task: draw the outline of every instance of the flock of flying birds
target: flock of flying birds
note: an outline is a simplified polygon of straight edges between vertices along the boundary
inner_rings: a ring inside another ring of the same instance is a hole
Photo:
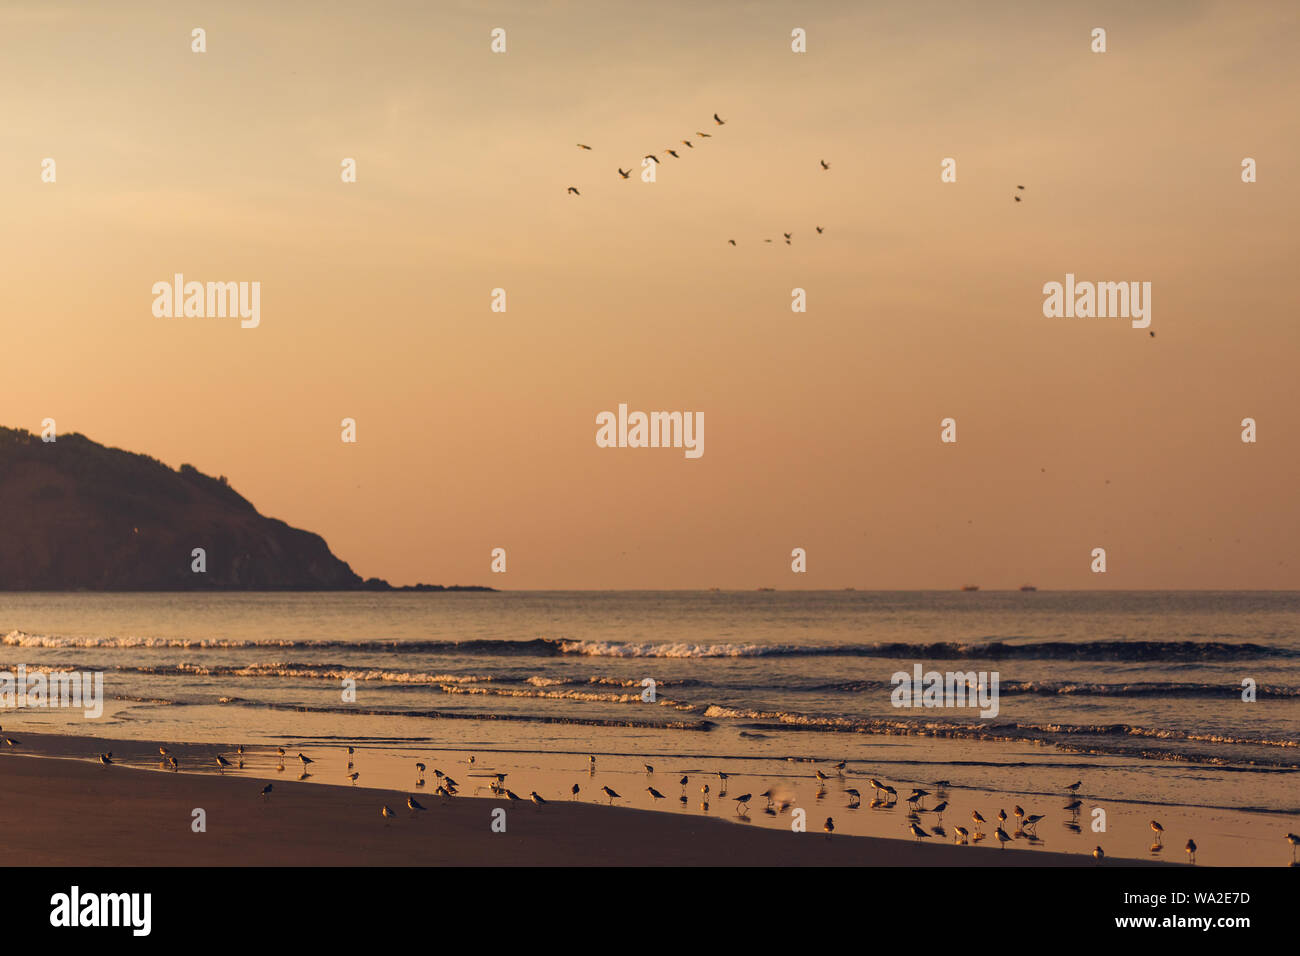
[[[942,819],[949,806],[946,796],[949,780],[934,783],[940,801],[928,809],[922,805],[931,792],[915,787],[907,798],[909,831],[917,841],[934,837],[947,838]],[[1003,808],[998,810],[993,836],[1002,848],[1019,837],[1037,843],[1036,827],[1046,815],[1029,813],[1017,804],[1010,818]],[[987,838],[982,827],[990,822],[977,810],[971,810],[972,828],[954,826],[953,841],[960,845],[976,844]],[[873,777],[867,781],[873,789],[871,807],[890,809],[898,803],[897,789]],[[509,773],[491,773],[489,791],[515,805],[524,799],[504,785]],[[794,801],[781,798],[773,787],[758,796],[768,801],[763,812],[773,815],[791,809]],[[437,796],[449,799],[459,794],[460,786],[451,776],[436,768]],[[1077,819],[1084,802],[1076,798],[1062,807],[1072,815],[1066,827],[1078,833]],[[748,792],[732,798],[738,815],[747,816],[754,795]],[[1156,840],[1150,849],[1155,853],[1163,849],[1164,827],[1154,819],[1148,824]],[[162,765],[173,771],[179,770],[178,760],[165,746],[158,747]],[[354,784],[360,775],[354,768],[354,747],[347,747],[347,777]],[[862,796],[859,790],[849,787],[843,791],[849,800],[848,809],[860,808]],[[813,774],[818,783],[818,800],[824,796],[830,776],[819,769]],[[718,770],[717,799],[725,798],[730,775]],[[701,808],[707,811],[714,792],[707,781],[701,787]],[[295,755],[302,765],[301,781],[311,776],[307,768],[316,761],[300,752]],[[1289,833],[1284,837],[1292,849],[1292,865],[1296,865],[1296,853],[1300,845],[1300,835]],[[412,795],[405,802],[412,815],[428,810]],[[607,785],[599,789],[610,805],[623,797]],[[1183,850],[1194,865],[1198,845],[1189,837]],[[425,786],[426,764],[417,761],[417,789]],[[686,805],[689,776],[680,777],[680,802]],[[645,789],[654,803],[667,798],[657,788],[648,785]],[[549,803],[535,790],[530,792],[530,801],[540,809]],[[219,773],[233,765],[222,754],[214,756]],[[921,824],[920,813],[935,814],[935,822],[928,831]],[[111,751],[98,755],[99,763],[106,768],[114,764]],[[1076,781],[1062,789],[1071,796],[1078,795],[1083,781]],[[386,824],[397,814],[385,803],[380,812]],[[828,840],[835,830],[833,817],[827,817],[823,826]],[[269,798],[274,786],[269,782],[260,789],[261,798]],[[20,746],[20,740],[7,736],[2,739],[10,749]],[[1106,857],[1100,844],[1091,853],[1099,863]],[[571,787],[571,799],[578,800],[582,787],[576,782]],[[842,779],[847,761],[841,761],[832,767]],[[278,746],[279,770],[284,770],[285,749]],[[595,774],[596,757],[589,754],[589,774]],[[239,767],[243,766],[244,747],[236,749]],[[1013,816],[1015,823],[1014,837],[1005,827]],[[643,764],[647,777],[655,774],[653,765]],[[473,767],[476,758],[471,754],[466,762]]]
[[[662,153],[675,159],[681,159],[681,152],[674,148],[667,148]],[[616,166],[619,177],[626,180],[631,178],[632,169],[625,170],[620,166]],[[643,161],[652,161],[657,165],[662,162],[656,153],[648,153],[643,157]],[[715,111],[713,115],[714,122],[718,128],[727,124]],[[793,232],[783,232],[784,243],[788,245],[792,244]],[[576,186],[569,186],[566,193],[580,197],[581,193]],[[695,137],[699,139],[711,138],[712,134],[696,130]],[[695,149],[694,143],[688,139],[684,139],[679,142],[688,149]],[[826,171],[830,169],[830,164],[823,159],[819,161],[821,170]],[[594,147],[578,142],[577,147],[583,150],[592,151]],[[825,231],[821,225],[815,227],[818,236]],[[732,246],[738,246],[734,238],[726,241]],[[774,243],[772,238],[762,240],[766,243]]]

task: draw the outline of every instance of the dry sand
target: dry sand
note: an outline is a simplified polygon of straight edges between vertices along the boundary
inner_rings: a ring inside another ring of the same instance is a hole
[[[145,750],[146,744],[45,736],[27,741],[47,753],[79,754],[77,758],[0,753],[0,831],[7,861],[27,865],[106,866],[349,865],[567,865],[804,866],[849,865],[924,866],[1095,866],[1082,855],[836,835],[828,839],[821,831],[824,816],[809,812],[808,833],[788,833],[723,821],[586,803],[553,802],[542,808],[497,799],[460,797],[445,801],[426,791],[416,796],[429,810],[414,815],[406,807],[406,793],[278,779],[268,800],[258,797],[263,780],[203,773],[169,773],[116,766],[104,768],[82,756],[102,748]],[[506,807],[506,833],[491,832],[492,812]],[[206,833],[191,831],[194,808],[206,810]],[[386,802],[398,816],[386,824],[379,809]]]

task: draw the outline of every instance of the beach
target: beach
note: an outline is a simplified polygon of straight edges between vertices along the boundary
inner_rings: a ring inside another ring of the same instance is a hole
[[[806,834],[738,825],[730,820],[675,817],[661,812],[560,801],[511,807],[508,800],[470,796],[444,800],[425,793],[416,797],[428,810],[418,814],[407,809],[405,792],[279,780],[268,798],[259,797],[262,779],[212,773],[171,773],[115,766],[103,768],[91,760],[67,755],[105,742],[64,737],[31,739],[47,753],[65,756],[0,755],[0,827],[9,859],[30,866],[607,866],[1095,866],[1094,861],[1081,855],[835,835],[828,839],[811,813]],[[506,808],[506,832],[492,832],[492,810]],[[206,812],[206,833],[191,830],[195,808]],[[115,757],[126,748],[144,758],[141,745],[116,741]],[[385,803],[396,812],[391,822],[380,815]],[[189,747],[194,760],[205,748]]]
[[[591,816],[607,785],[620,796],[600,819],[627,820],[629,811],[657,811],[653,826],[691,830],[725,820],[729,840],[736,830],[767,831],[762,841],[789,835],[793,809],[806,811],[806,830],[819,836],[831,816],[836,836],[886,840],[885,846],[994,843],[999,822],[1010,838],[1007,849],[1043,861],[1060,852],[1088,862],[1099,844],[1108,858],[1191,863],[1190,839],[1200,866],[1286,866],[1297,829],[1296,624],[1300,600],[1293,594],[710,592],[0,596],[0,674],[13,674],[14,704],[21,682],[78,675],[82,689],[103,688],[93,706],[56,706],[29,693],[20,706],[0,706],[2,730],[23,746],[0,747],[0,762],[15,754],[74,756],[94,773],[168,771],[156,749],[165,745],[178,757],[180,774],[219,778],[215,756],[229,758],[226,776],[361,791],[374,814],[386,801],[430,803],[438,786],[435,770],[459,781],[457,801],[490,797],[494,773],[525,802],[534,790],[551,806],[572,802],[572,786]],[[930,672],[998,677],[995,716],[971,706],[901,706],[892,678]],[[108,772],[93,764],[96,753],[114,751]],[[1246,703],[1241,680],[1255,681],[1257,699]],[[314,761],[300,782],[297,751]]]

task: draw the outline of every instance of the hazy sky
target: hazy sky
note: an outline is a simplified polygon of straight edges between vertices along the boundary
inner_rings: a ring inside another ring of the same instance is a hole
[[[360,575],[521,587],[709,587],[1300,587],[1297,183],[1300,17],[1296,3],[541,3],[70,3],[0,2],[0,188],[3,192],[0,424],[39,430],[43,417],[99,441],[225,476],[263,512],[319,533]],[[1071,272],[1083,280],[1152,282],[1153,338],[1122,319],[1044,318],[1042,286]],[[597,448],[595,415],[618,406],[705,413],[705,452]],[[153,317],[151,285],[179,271],[189,279],[261,282],[261,321]],[[654,185],[639,182],[639,157],[671,147]],[[508,574],[489,574],[491,548],[507,548]],[[489,52],[491,28],[507,29],[508,54]],[[957,419],[958,443],[940,444],[940,419]],[[1108,574],[1089,572],[1092,548],[1107,548]],[[808,574],[790,572],[791,548],[807,548]],[[358,420],[358,444],[339,440],[344,416]],[[358,183],[340,182],[342,158],[357,158]],[[1258,183],[1241,183],[1242,158],[1258,160]],[[1239,440],[1245,416],[1258,420],[1258,444]],[[942,158],[957,159],[957,183],[940,183]],[[1092,28],[1106,28],[1108,53],[1090,52]],[[790,52],[792,28],[807,30],[808,53]],[[207,53],[190,52],[192,28],[207,30]],[[791,313],[792,288],[807,290],[808,312]],[[495,287],[507,289],[508,312],[489,311]],[[43,158],[57,160],[57,183],[40,182]]]

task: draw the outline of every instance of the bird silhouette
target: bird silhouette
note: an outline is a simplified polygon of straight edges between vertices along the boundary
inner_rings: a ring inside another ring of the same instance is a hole
[[[718,126],[725,125],[725,121],[721,119],[716,112],[712,115],[715,121]]]
[[[631,170],[626,171],[622,170],[621,167],[618,170],[620,176],[624,179],[629,179]]]
[[[713,134],[706,133],[701,131],[697,131],[696,136],[704,138],[711,138]]]
[[[828,163],[824,160],[820,160],[820,164],[823,170],[828,170],[830,167]]]
[[[733,239],[729,239],[728,241],[730,245],[735,246],[737,245],[736,241]]]
[[[643,159],[653,160],[657,165],[660,162],[655,154],[647,154]]]
[[[680,158],[677,152],[671,149],[667,149],[665,152],[675,158]]]
[[[1021,197],[1017,196],[1013,196],[1015,202],[1021,202]]]
[[[582,149],[587,150],[592,150],[592,147],[586,144],[578,143],[577,146]]]
[[[819,226],[815,227],[818,234],[822,234],[824,231],[823,227]]]
[[[567,191],[569,193],[580,196],[580,193],[577,188],[570,186]]]
[[[688,140],[682,140],[681,143],[685,145],[689,148],[694,148],[692,143]]]

